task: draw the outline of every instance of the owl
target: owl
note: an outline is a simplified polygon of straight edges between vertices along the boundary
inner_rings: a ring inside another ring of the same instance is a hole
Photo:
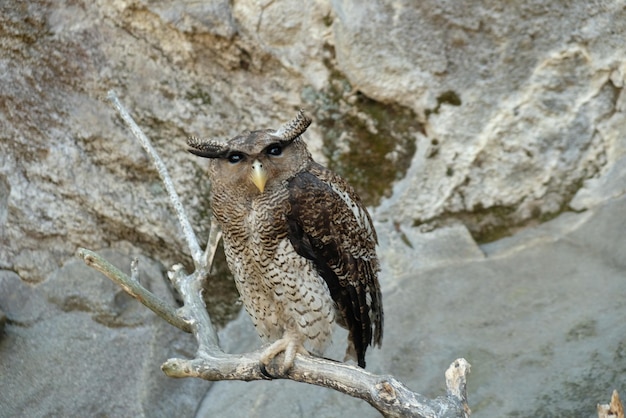
[[[346,359],[353,359],[364,369],[366,348],[371,345],[381,346],[383,329],[382,297],[378,277],[379,265],[376,253],[377,236],[369,214],[353,188],[342,178],[313,160],[302,137],[311,122],[301,109],[296,118],[277,129],[245,131],[226,142],[189,138],[190,153],[210,159],[208,173],[211,183],[211,209],[222,230],[224,248],[228,265],[233,274],[240,297],[259,335],[269,345],[262,351],[261,362],[267,366],[279,353],[284,353],[283,370],[291,368],[296,353],[322,355],[330,342],[335,323],[349,331]]]

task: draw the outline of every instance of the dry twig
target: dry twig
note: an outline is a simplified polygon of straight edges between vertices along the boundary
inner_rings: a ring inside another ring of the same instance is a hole
[[[611,400],[610,404],[597,404],[598,418],[625,418],[624,409],[618,394],[617,390],[614,390],[612,394]]]
[[[169,359],[162,366],[163,373],[172,377],[196,377],[208,380],[262,380],[282,378],[327,387],[366,401],[387,417],[470,417],[466,393],[466,379],[471,367],[465,359],[456,359],[445,373],[447,394],[435,399],[430,399],[412,391],[392,376],[375,375],[358,367],[316,357],[297,355],[293,367],[282,374],[276,361],[264,368],[259,360],[263,349],[243,354],[225,354],[219,346],[217,333],[212,324],[201,295],[202,282],[208,275],[220,237],[218,228],[212,222],[206,252],[202,252],[164,164],[148,140],[113,92],[109,92],[109,98],[131,130],[154,161],[177,215],[194,262],[195,271],[188,275],[180,265],[175,265],[167,275],[182,297],[184,304],[179,310],[171,307],[141,286],[137,280],[137,262],[133,261],[130,278],[94,252],[80,248],[78,254],[89,266],[98,270],[117,283],[128,293],[168,322],[184,331],[193,333],[199,343],[195,359]]]

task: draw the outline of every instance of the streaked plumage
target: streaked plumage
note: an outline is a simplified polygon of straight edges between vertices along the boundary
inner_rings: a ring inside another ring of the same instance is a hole
[[[383,321],[382,300],[377,275],[379,268],[375,250],[377,237],[369,215],[355,192],[342,178],[313,161],[301,136],[311,122],[301,110],[296,119],[277,130],[246,131],[226,142],[189,140],[190,152],[210,159],[209,174],[212,185],[211,205],[215,218],[222,228],[226,257],[245,307],[262,339],[270,344],[263,357],[265,364],[281,352],[285,351],[285,367],[290,367],[297,352],[304,353],[309,350],[321,355],[330,342],[334,321],[349,330],[347,356],[356,359],[360,367],[365,367],[365,353],[368,345],[381,345]]]

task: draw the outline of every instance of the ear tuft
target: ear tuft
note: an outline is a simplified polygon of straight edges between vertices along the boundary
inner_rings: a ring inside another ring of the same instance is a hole
[[[191,148],[188,149],[189,152],[195,155],[206,158],[225,158],[229,151],[229,147],[224,143],[219,141],[211,140],[202,140],[196,137],[190,137],[187,139],[187,143]]]
[[[312,120],[305,114],[303,109],[300,109],[295,119],[287,123],[286,123],[277,130],[276,131],[275,135],[281,138],[281,142],[290,142],[294,140],[305,132],[312,122]]]

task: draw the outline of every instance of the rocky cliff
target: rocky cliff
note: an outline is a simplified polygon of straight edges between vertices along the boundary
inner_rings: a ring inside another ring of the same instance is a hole
[[[126,269],[131,257],[140,255],[145,285],[176,303],[162,276],[173,262],[190,263],[179,229],[155,170],[105,98],[107,90],[114,89],[163,157],[201,238],[206,236],[209,186],[201,162],[185,153],[186,136],[228,138],[243,130],[278,126],[302,107],[315,119],[307,137],[315,158],[347,177],[371,206],[381,240],[382,276],[388,331],[382,351],[372,354],[372,370],[399,375],[417,391],[432,396],[440,394],[443,371],[454,358],[464,355],[473,366],[468,395],[474,410],[492,416],[546,416],[593,411],[597,402],[606,402],[613,388],[626,390],[624,307],[626,143],[626,6],[622,0],[557,2],[333,0],[300,1],[192,0],[35,1],[0,4],[0,307],[3,326],[0,342],[0,416],[72,415],[149,416],[193,415],[209,389],[201,414],[236,414],[219,394],[238,396],[241,416],[272,411],[258,408],[275,383],[262,383],[237,395],[237,384],[168,380],[158,368],[173,353],[194,353],[193,340],[160,320],[73,257],[78,246],[104,252]],[[207,295],[212,315],[223,324],[237,315],[239,304],[226,274],[210,284]],[[371,414],[368,406],[338,395],[313,392],[325,408],[322,416],[340,416],[351,407]],[[312,416],[321,405],[294,402],[294,382],[281,382],[293,415]],[[243,317],[223,330],[232,351],[257,344],[237,335],[246,324]]]

